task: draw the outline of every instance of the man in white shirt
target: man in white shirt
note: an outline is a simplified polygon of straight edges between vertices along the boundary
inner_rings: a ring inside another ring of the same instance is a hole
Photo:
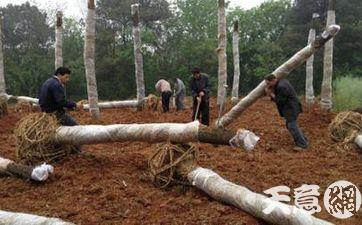
[[[156,91],[161,93],[162,105],[162,110],[164,113],[169,111],[169,107],[170,99],[172,95],[171,87],[169,82],[163,79],[162,79],[158,81],[155,86],[156,90]]]

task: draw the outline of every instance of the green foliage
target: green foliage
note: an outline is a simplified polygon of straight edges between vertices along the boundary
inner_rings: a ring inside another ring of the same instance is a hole
[[[336,80],[334,88],[333,101],[333,110],[338,112],[346,110],[351,110],[362,107],[362,77],[353,77],[349,75],[349,76],[340,77]]]

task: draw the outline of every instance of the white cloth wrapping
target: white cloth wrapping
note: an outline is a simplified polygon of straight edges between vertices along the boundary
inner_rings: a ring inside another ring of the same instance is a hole
[[[108,143],[113,142],[134,141],[157,142],[163,142],[168,141],[180,143],[198,141],[199,122],[197,121],[187,123],[162,123],[140,124],[128,124],[102,125],[90,125],[68,126],[62,126],[57,129],[56,133],[55,142],[65,144],[71,144],[80,145],[85,144]]]
[[[252,132],[248,130],[244,129],[240,129],[236,134],[229,142],[231,146],[238,147],[242,147],[246,150],[249,151],[253,150],[257,143],[260,139],[260,137],[256,135]]]
[[[43,163],[43,164],[34,168],[31,175],[31,179],[32,179],[36,181],[44,181],[50,176],[48,175],[54,172],[54,167],[45,163]]]
[[[255,193],[246,188],[227,181],[211,170],[199,167],[187,174],[189,182],[215,199],[234,206],[245,211],[258,218],[273,224],[286,225],[332,225],[332,223],[315,218],[307,212],[294,206],[289,205],[272,200],[263,195]],[[269,207],[271,205],[276,206],[270,214],[263,213],[263,210]],[[286,214],[282,211],[286,209],[290,210],[292,214]]]
[[[22,213],[17,213],[5,211],[0,210],[0,225],[75,225],[75,224],[68,222],[63,221],[57,218],[50,218],[34,215]]]
[[[355,139],[355,143],[359,146],[358,147],[362,149],[362,134],[358,135]]]
[[[11,163],[13,163],[13,161],[11,160],[0,157],[0,169],[6,170],[7,166]]]
[[[135,100],[127,100],[123,101],[118,101],[102,102],[98,103],[98,107],[101,108],[105,109],[108,108],[135,108],[139,105],[139,101]],[[84,104],[83,107],[84,110],[89,110],[89,104]]]

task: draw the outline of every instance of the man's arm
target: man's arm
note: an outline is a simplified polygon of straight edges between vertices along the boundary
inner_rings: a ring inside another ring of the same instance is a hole
[[[75,103],[71,101],[67,101],[65,98],[64,92],[64,88],[60,85],[56,85],[51,88],[51,91],[54,97],[56,105],[60,108],[64,108],[72,109],[76,108],[76,104]]]
[[[205,84],[203,90],[202,88],[202,92],[204,92],[204,94],[208,94],[209,92],[210,87],[209,84],[209,80],[207,76],[204,76],[204,82]]]

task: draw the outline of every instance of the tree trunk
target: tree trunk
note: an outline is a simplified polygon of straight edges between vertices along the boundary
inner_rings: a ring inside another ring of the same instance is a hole
[[[362,149],[362,134],[361,134],[357,136],[354,141],[357,146],[361,149]]]
[[[276,69],[273,73],[277,78],[281,78],[287,75],[294,69],[309,58],[317,49],[321,47],[329,40],[339,32],[340,28],[337,24],[329,27],[322,35],[317,37],[315,41],[298,52],[293,56],[286,62]],[[224,115],[216,125],[216,126],[220,127],[224,127],[228,125],[234,121],[237,117],[241,115],[244,110],[245,110],[255,102],[261,97],[265,95],[265,91],[266,84],[264,80],[260,84],[245,97],[239,101],[239,103],[232,108],[229,112]]]
[[[240,69],[239,52],[239,33],[238,20],[236,19],[234,19],[233,30],[233,49],[234,69],[234,75],[232,92],[232,96],[231,100],[233,104],[236,104],[238,100],[239,86]]]
[[[98,107],[101,108],[107,109],[108,108],[137,108],[140,104],[140,102],[136,100],[128,100],[124,101],[120,101],[102,102],[98,103]],[[89,104],[84,104],[83,107],[84,110],[89,110]]]
[[[321,104],[322,108],[326,110],[330,110],[332,107],[332,87],[333,67],[333,37],[332,39],[328,41],[325,45],[324,52],[324,56],[323,77],[321,93]],[[329,7],[327,15],[327,23],[326,25],[327,27],[331,25],[335,24],[335,0],[329,0]]]
[[[218,0],[218,47],[217,51],[218,57],[218,88],[217,105],[221,105],[224,100],[226,96],[226,92],[224,87],[227,83],[227,60],[226,49],[227,45],[226,32],[226,25],[225,4],[225,0]]]
[[[22,213],[17,213],[5,211],[0,210],[0,224],[13,225],[75,225],[75,224],[68,222],[66,222],[56,218],[50,218],[34,215]]]
[[[234,206],[249,213],[257,218],[262,219],[272,224],[287,225],[333,225],[331,223],[314,217],[307,212],[296,207],[272,200],[263,195],[251,191],[245,187],[237,185],[226,180],[225,180],[217,174],[211,170],[198,167],[187,174],[187,177],[190,183],[205,192],[213,198],[217,200]],[[263,210],[270,206],[276,206],[274,210],[269,214],[263,213]],[[287,209],[291,211],[289,215],[283,212],[283,209]]]
[[[4,67],[3,50],[3,42],[2,36],[3,38],[2,31],[2,16],[0,16],[0,94],[2,94],[6,93],[6,86],[5,82]]]
[[[56,15],[56,19],[55,42],[55,69],[57,69],[59,67],[63,66],[62,47],[62,37],[63,33],[62,20],[62,12],[60,11],[58,11]]]
[[[88,101],[90,106],[89,110],[93,120],[100,120],[100,113],[98,105],[98,98],[97,85],[95,71],[95,9],[94,0],[88,0],[88,10],[86,20],[85,42],[84,49],[84,60],[86,76],[87,83]]]
[[[127,124],[101,125],[62,126],[57,129],[54,141],[55,143],[64,144],[71,144],[75,145],[90,144],[131,141],[152,142],[168,142],[179,143],[196,142],[198,141],[206,143],[211,143],[229,145],[229,141],[237,134],[233,131],[217,130],[208,130],[202,126],[197,120],[186,124],[178,123],[164,123],[142,124]]]
[[[139,4],[133,4],[131,7],[131,11],[133,19],[133,33],[134,47],[135,67],[135,71],[137,90],[137,99],[140,103],[145,97],[144,73],[143,68],[143,57],[141,51],[141,46],[142,46],[140,34],[140,27],[139,23],[140,19],[139,12]]]
[[[314,104],[314,100],[315,96],[314,97],[313,78],[313,68],[314,58],[314,54],[312,54],[308,59],[306,63],[306,79],[305,94],[305,98],[307,105],[309,108]],[[319,14],[315,13],[313,13],[312,19],[312,23],[308,38],[308,44],[310,44],[315,41],[317,22],[319,18]]]
[[[16,163],[11,160],[0,157],[0,174],[8,175],[12,175],[21,178],[25,179],[29,179],[37,181],[44,181],[48,178],[49,174],[53,172],[53,167],[50,165],[44,164],[33,168],[33,167],[23,165],[19,164]]]

